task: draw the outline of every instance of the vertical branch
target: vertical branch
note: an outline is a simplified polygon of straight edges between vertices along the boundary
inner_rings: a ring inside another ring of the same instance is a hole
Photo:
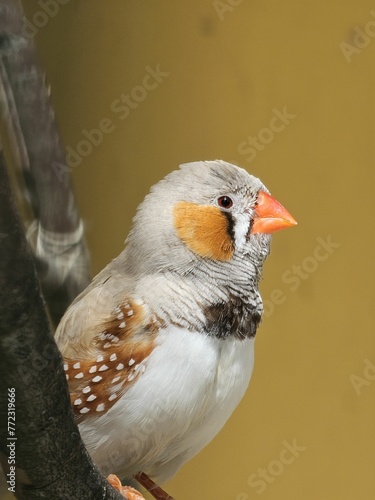
[[[15,488],[17,498],[38,499],[46,498],[75,499],[91,498],[121,499],[121,495],[110,487],[91,460],[82,442],[72,412],[60,354],[52,336],[43,304],[33,263],[18,215],[11,195],[9,181],[2,154],[0,158],[0,389],[0,459],[7,477],[8,487]]]
[[[22,33],[22,11],[18,3],[13,0],[0,0],[0,93],[2,116],[12,149],[14,159],[24,178],[26,190],[36,219],[31,228],[28,236],[39,265],[38,269],[43,291],[53,319],[57,323],[67,307],[79,292],[87,286],[90,280],[88,255],[83,237],[83,226],[77,210],[70,174],[70,168],[66,166],[65,152],[60,137],[45,80],[45,75],[39,66],[33,41]]]

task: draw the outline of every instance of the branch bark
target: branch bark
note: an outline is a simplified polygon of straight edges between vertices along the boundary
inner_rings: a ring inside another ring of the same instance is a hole
[[[10,185],[2,153],[0,159],[0,459],[11,489],[15,478],[16,497],[23,499],[119,499],[124,498],[109,485],[92,461],[83,444],[71,409],[68,390],[63,369],[62,359],[52,336],[43,303],[33,262],[11,194]],[[15,406],[15,427],[14,420],[13,398]]]
[[[21,499],[122,499],[121,494],[112,488],[91,460],[83,444],[73,415],[61,357],[53,338],[41,295],[33,260],[15,204],[2,151],[0,155],[0,461],[6,475],[7,487]],[[60,171],[53,168],[54,162],[65,164],[65,158],[43,74],[38,65],[33,42],[22,34],[22,11],[18,0],[0,0],[0,94],[2,118],[9,137],[14,161],[25,180],[26,191],[35,215],[37,229],[35,251],[46,298],[56,323],[72,299],[89,281],[87,252],[82,235],[82,226],[76,207],[69,175],[59,176]],[[68,253],[71,258],[66,266]]]
[[[65,154],[49,97],[49,89],[46,84],[44,73],[38,64],[34,42],[23,33],[23,13],[19,3],[14,0],[0,0],[0,93],[2,116],[12,150],[14,163],[23,176],[26,197],[30,203],[34,214],[35,220],[28,234],[37,262],[38,272],[44,294],[53,320],[56,325],[68,306],[79,292],[89,284],[90,278],[88,255],[83,236],[83,225],[79,216],[75,201],[70,174],[71,170],[66,164]]]

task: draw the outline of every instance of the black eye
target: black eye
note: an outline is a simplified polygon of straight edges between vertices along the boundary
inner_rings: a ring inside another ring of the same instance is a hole
[[[230,209],[233,205],[233,200],[228,196],[222,196],[217,199],[217,200],[219,207],[226,209]]]

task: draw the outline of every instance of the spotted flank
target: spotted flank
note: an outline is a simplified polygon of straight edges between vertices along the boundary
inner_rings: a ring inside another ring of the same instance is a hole
[[[76,416],[79,421],[89,416],[103,414],[111,408],[134,381],[144,373],[147,368],[147,358],[154,349],[155,336],[160,326],[155,319],[146,321],[144,310],[141,302],[137,303],[128,301],[116,307],[108,321],[103,324],[101,330],[94,339],[97,350],[96,356],[88,360],[64,359],[64,369],[70,390],[72,407]]]

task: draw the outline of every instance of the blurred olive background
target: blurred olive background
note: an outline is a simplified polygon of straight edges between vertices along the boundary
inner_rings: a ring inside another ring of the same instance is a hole
[[[121,251],[137,205],[154,183],[181,163],[195,160],[221,158],[240,165],[261,178],[275,196],[297,218],[299,226],[275,235],[261,288],[267,312],[257,337],[255,371],[247,394],[222,432],[208,447],[182,469],[166,488],[176,499],[245,500],[253,499],[362,500],[375,499],[375,398],[374,281],[375,43],[375,13],[372,1],[222,0],[159,1],[72,0],[63,5],[52,1],[59,13],[41,15],[45,1],[24,0],[29,29],[35,39],[52,91],[52,98],[64,141],[69,150],[78,205],[85,222],[94,274]]]

